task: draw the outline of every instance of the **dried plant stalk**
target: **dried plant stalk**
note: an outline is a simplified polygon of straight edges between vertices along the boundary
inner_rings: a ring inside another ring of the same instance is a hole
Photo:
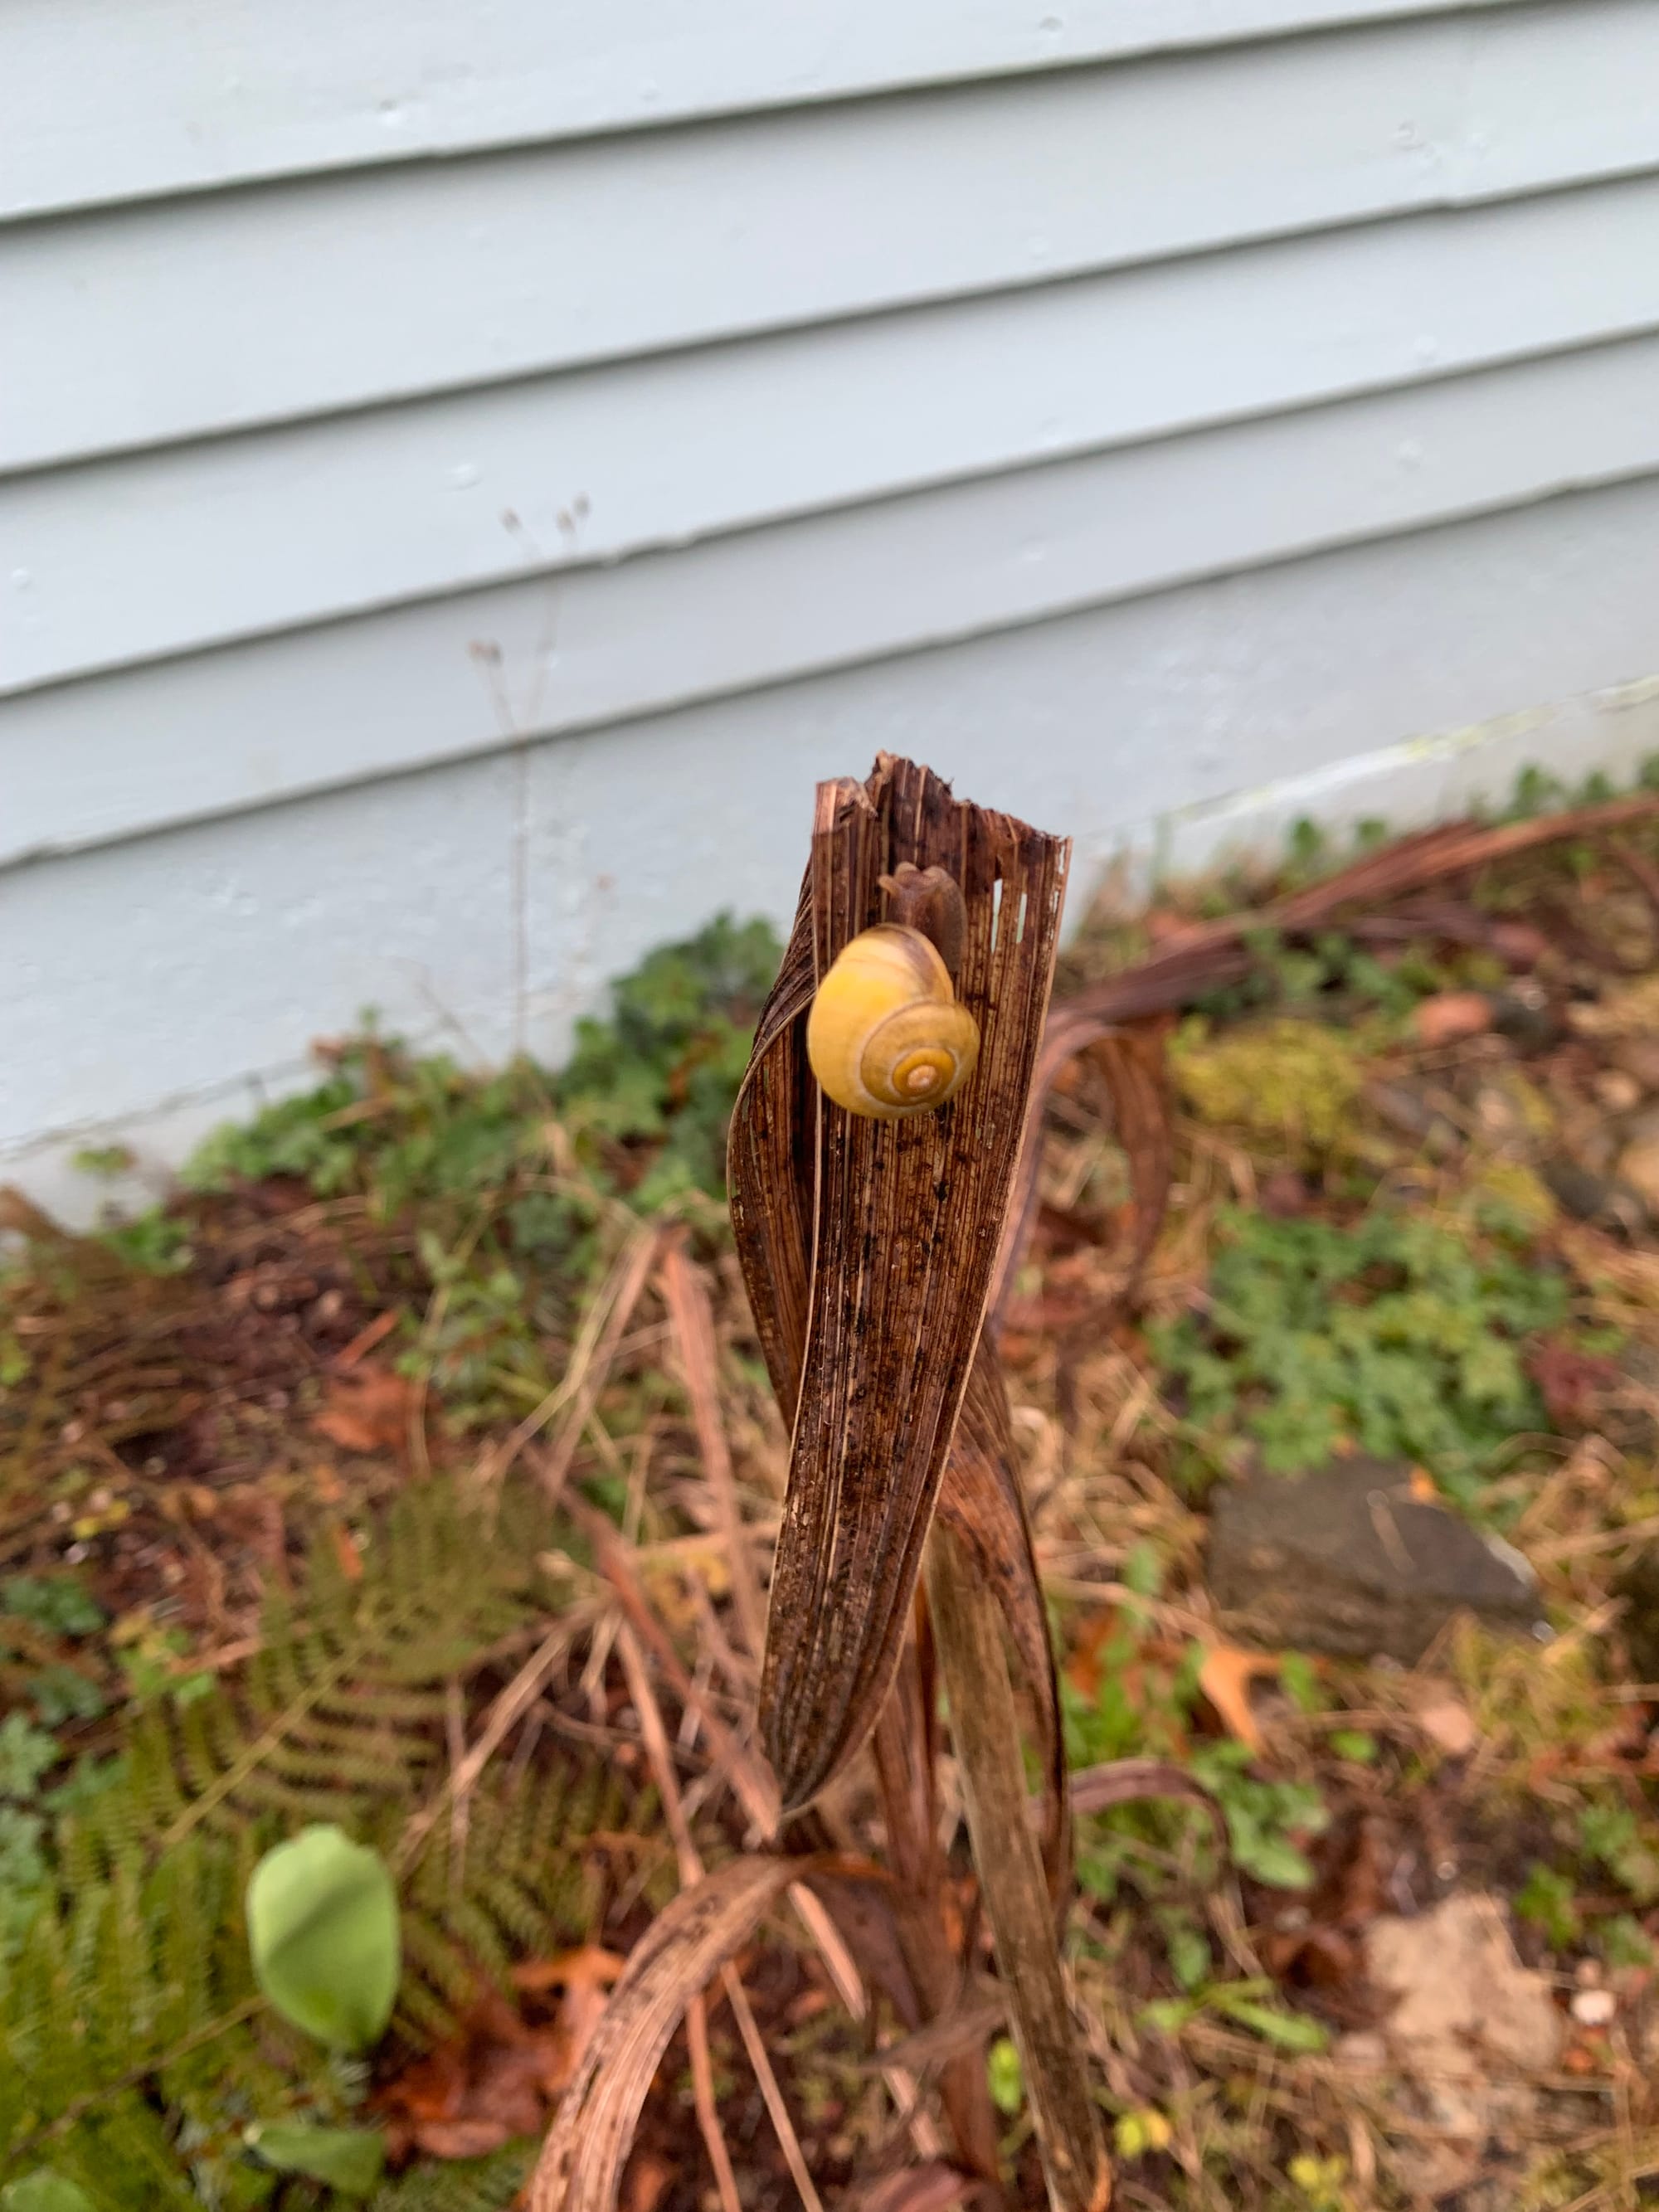
[[[936,1504],[943,1555],[960,1563],[946,1668],[959,1759],[974,1768],[975,1847],[1027,2068],[1053,2199],[1063,2212],[1099,2212],[1110,2185],[1081,2050],[1065,2006],[1054,1918],[1069,1883],[1070,1826],[1053,1655],[1013,1455],[1006,1389],[983,1325],[1051,981],[1068,848],[1007,817],[959,805],[927,770],[883,757],[868,783],[823,786],[797,921],[734,1115],[728,1170],[735,1237],[774,1389],[793,1426],[791,1469],[769,1610],[761,1717],[787,1811],[807,1803],[853,1754],[882,1712],[875,1747],[896,1867],[923,1902],[932,1875],[928,1819],[932,1727],[925,1679],[911,1662],[884,1711]],[[854,1116],[821,1096],[807,1066],[804,1030],[815,984],[854,935],[895,912],[935,937],[981,1032],[975,1073],[940,1110],[894,1123]],[[1029,1827],[1017,1717],[1001,1637],[1006,1623],[1035,1696],[1048,1780],[1044,1852]],[[953,2008],[961,1968],[943,1974],[926,1916],[913,1918],[907,1948],[916,1991],[936,2018]],[[947,2088],[964,2161],[983,2172],[988,2148],[963,2069]],[[960,886],[961,906],[925,890],[929,870]],[[991,1717],[977,1716],[976,1666],[986,1667]]]
[[[933,1683],[930,1639],[921,1633],[908,1642],[872,1740],[883,1809],[886,1856],[899,1885],[895,1916],[898,1938],[922,2009],[932,2021],[945,2019],[957,2008],[964,1975],[944,1917],[945,1863],[939,1836]],[[983,2058],[983,2034],[944,2058],[939,2076],[940,2099],[961,2165],[993,2185],[1000,2177],[997,2130]]]
[[[1030,1829],[1016,1704],[1003,1648],[1001,1618],[968,1552],[951,1529],[936,1523],[927,1552],[927,1589],[975,1862],[995,1939],[998,1963],[1049,2191],[1056,2212],[1103,2212],[1111,2196],[1110,2168],[1066,1995],[1041,1856]]]

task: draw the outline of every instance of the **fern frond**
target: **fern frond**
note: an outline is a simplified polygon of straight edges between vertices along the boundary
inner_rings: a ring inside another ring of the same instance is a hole
[[[483,2160],[417,2166],[398,2179],[384,2184],[370,2202],[368,2212],[507,2212],[529,2174],[539,2146],[534,2141],[509,2144]]]
[[[442,1725],[447,1687],[538,1626],[543,1612],[534,1561],[550,1534],[540,1499],[507,1488],[492,1526],[441,1480],[407,1492],[368,1554],[362,1582],[349,1582],[331,1547],[319,1548],[297,1594],[271,1599],[260,1649],[240,1675],[181,1707],[158,1705],[131,1717],[120,1757],[54,1821],[52,1887],[0,1972],[0,2173],[45,2162],[80,2183],[100,2212],[314,2203],[308,2184],[276,2182],[244,2153],[248,2124],[290,2117],[349,2123],[356,2092],[337,2062],[271,2015],[253,1984],[243,1915],[246,1882],[262,1850],[310,1820],[332,1820],[389,1856],[447,1774]],[[597,1761],[546,1747],[526,1773],[504,1761],[484,1770],[459,1824],[439,1818],[400,1875],[405,1966],[395,2031],[416,2047],[451,2034],[484,1974],[503,1980],[514,1960],[590,1940],[608,1898],[611,1858],[592,1838],[645,1831],[654,1807]],[[414,2208],[506,2204],[524,2170],[516,2155],[477,2167],[394,2185],[386,2202]]]

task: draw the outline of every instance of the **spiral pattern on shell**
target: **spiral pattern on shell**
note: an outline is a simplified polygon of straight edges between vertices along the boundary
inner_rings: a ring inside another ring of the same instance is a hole
[[[874,1118],[898,1118],[938,1108],[967,1080],[977,1060],[980,1032],[972,1014],[955,997],[949,973],[934,945],[916,930],[884,922],[854,937],[834,962],[816,994],[807,1023],[807,1051],[813,1073],[826,1094],[849,1111]]]

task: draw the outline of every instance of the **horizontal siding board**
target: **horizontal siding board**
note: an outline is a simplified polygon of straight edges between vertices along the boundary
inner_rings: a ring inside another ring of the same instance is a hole
[[[606,368],[400,409],[37,475],[0,489],[11,567],[0,581],[0,690],[578,562],[603,562],[890,494],[1528,355],[1588,344],[1659,325],[1659,177],[1552,198],[1285,241],[1077,283]]]
[[[680,0],[641,0],[623,11],[521,0],[362,0],[343,9],[333,0],[202,8],[198,0],[10,0],[0,12],[0,83],[8,88],[8,128],[0,139],[0,218],[134,198],[175,194],[256,179],[523,143],[948,81],[1114,59],[1140,52],[1440,12],[1451,0],[819,0],[810,5],[726,0],[713,13]]]
[[[349,1028],[374,1003],[392,1026],[433,1036],[468,1057],[507,1051],[518,1036],[556,1058],[577,1013],[650,945],[686,933],[723,902],[788,920],[815,778],[865,766],[878,745],[916,753],[982,798],[1076,833],[1075,909],[1102,859],[1162,814],[1351,761],[1376,748],[1592,691],[1613,670],[1651,667],[1659,483],[1646,483],[1327,556],[532,750],[526,762],[480,762],[0,875],[0,941],[27,954],[0,962],[0,1146],[94,1115],[114,1118],[255,1072],[293,1071],[311,1036]],[[1603,714],[1589,704],[1583,752],[1559,750],[1563,718],[1528,717],[1534,747],[1510,749],[1483,787],[1495,794],[1528,757],[1572,772],[1652,746],[1652,708]],[[1346,797],[1357,814],[1395,811],[1400,787],[1377,782]],[[525,902],[514,915],[508,855],[520,851]],[[738,789],[744,806],[710,803]]]
[[[1,233],[0,466],[15,469],[359,406],[1098,270],[1413,209],[1454,205],[1659,166],[1659,9],[1650,0],[1577,0],[1573,9],[1497,11],[775,118],[325,179],[69,219]]]
[[[1570,487],[1659,472],[1659,340],[1650,337],[915,495],[560,579],[514,585],[37,694],[13,702],[0,720],[0,776],[6,790],[0,859],[124,837],[198,814],[239,810],[316,788],[757,687],[1291,557],[1317,549],[1541,499]],[[1659,536],[1648,563],[1659,604]]]

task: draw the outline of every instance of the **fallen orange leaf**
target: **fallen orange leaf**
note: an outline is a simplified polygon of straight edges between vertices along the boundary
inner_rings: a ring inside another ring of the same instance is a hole
[[[675,2178],[675,2170],[668,2162],[649,2150],[636,2151],[627,2167],[623,2202],[626,2212],[653,2212]]]
[[[1468,991],[1441,993],[1419,1002],[1412,1018],[1418,1042],[1429,1048],[1439,1047],[1488,1031],[1493,1024],[1492,1002],[1480,992]]]
[[[544,2087],[561,2091],[576,2070],[608,2001],[609,1990],[623,1968],[623,1959],[598,1946],[585,1945],[541,1961],[528,1961],[512,1970],[514,1985],[525,1993],[560,1991],[557,2016],[558,2061],[556,2081],[544,2077]]]
[[[512,2139],[508,2125],[497,2120],[462,2119],[454,2121],[416,2123],[413,2131],[413,2145],[430,2157],[444,2160],[467,2160],[489,2154]]]
[[[344,1450],[368,1455],[402,1447],[407,1434],[411,1385],[405,1377],[365,1361],[353,1370],[330,1378],[326,1406],[313,1418],[313,1428]]]
[[[348,1582],[356,1583],[362,1579],[364,1571],[363,1560],[356,1540],[352,1532],[336,1522],[331,1530],[333,1546],[341,1571]]]
[[[1265,1740],[1250,1704],[1249,1686],[1256,1679],[1277,1675],[1280,1662],[1276,1656],[1247,1651],[1220,1642],[1207,1647],[1197,1685],[1230,1733],[1259,1757],[1266,1749]]]
[[[374,2106],[386,2115],[388,2150],[395,2163],[413,2149],[436,2159],[465,2159],[483,2154],[516,2137],[540,2133],[577,2068],[606,2002],[606,1992],[624,1966],[621,1958],[596,1946],[585,1946],[515,1968],[512,1978],[538,2014],[551,2009],[553,2017],[526,2020],[501,1991],[482,1982],[453,2039],[414,2062],[375,2094]]]

